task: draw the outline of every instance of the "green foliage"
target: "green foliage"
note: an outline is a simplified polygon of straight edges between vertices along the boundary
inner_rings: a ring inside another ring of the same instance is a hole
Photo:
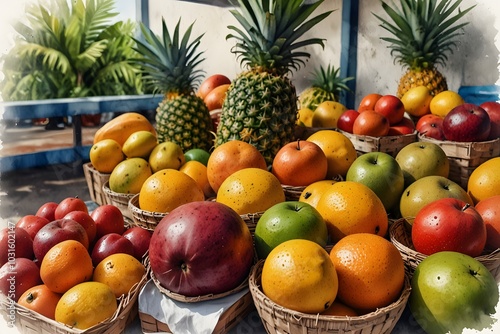
[[[18,22],[14,27],[18,34],[13,48],[2,57],[5,78],[0,84],[3,100],[9,101],[94,96],[133,94],[143,94],[140,68],[130,60],[139,57],[133,48],[135,44],[133,37],[137,25],[131,21],[111,23],[111,19],[117,15],[113,10],[115,4],[113,0],[79,0],[71,1],[71,8],[66,0],[40,1],[36,4],[31,4],[26,7],[26,16],[24,22]]]

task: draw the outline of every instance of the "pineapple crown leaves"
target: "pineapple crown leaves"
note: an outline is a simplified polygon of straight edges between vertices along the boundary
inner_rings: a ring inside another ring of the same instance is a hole
[[[385,41],[390,43],[391,53],[396,61],[413,69],[430,68],[437,64],[444,65],[448,58],[446,54],[451,53],[456,45],[455,38],[461,34],[457,31],[469,23],[454,24],[476,6],[472,6],[462,11],[459,7],[462,1],[442,0],[401,0],[401,10],[392,2],[390,7],[386,2],[381,1],[383,9],[390,18],[392,23],[376,14],[372,14],[381,21],[380,26],[391,33],[394,37],[380,37]],[[457,14],[453,13],[458,9]]]
[[[135,39],[137,45],[135,50],[143,56],[134,60],[142,66],[143,77],[147,85],[152,86],[155,93],[160,92],[164,94],[170,93],[189,94],[193,92],[196,86],[201,80],[204,74],[204,70],[196,69],[206,58],[202,58],[203,51],[199,52],[197,50],[204,34],[200,35],[190,42],[194,22],[187,28],[181,39],[180,32],[180,27],[181,19],[178,20],[172,35],[170,33],[166,25],[165,19],[162,19],[162,38],[158,37],[151,29],[141,24],[141,29],[144,40]]]
[[[350,92],[352,91],[345,83],[354,79],[354,77],[350,77],[342,78],[339,77],[340,68],[334,68],[334,66],[329,65],[326,69],[322,66],[321,66],[313,72],[314,79],[311,86],[319,87],[327,91],[335,94],[343,91]]]
[[[298,51],[299,48],[309,45],[318,44],[324,47],[324,39],[314,38],[298,41],[305,33],[328,16],[332,11],[325,12],[307,20],[314,11],[324,0],[320,0],[311,4],[305,4],[303,0],[264,0],[260,1],[238,0],[239,10],[235,9],[230,11],[241,25],[243,30],[232,25],[227,27],[234,32],[227,35],[225,40],[233,38],[237,41],[232,51],[239,58],[241,66],[247,66],[253,68],[260,68],[267,71],[274,71],[280,74],[286,73],[292,70],[296,70],[305,65],[303,58],[309,58],[310,54],[303,51]]]

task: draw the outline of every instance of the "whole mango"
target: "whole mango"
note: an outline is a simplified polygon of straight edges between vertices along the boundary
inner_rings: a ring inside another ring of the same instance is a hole
[[[156,130],[149,120],[141,114],[134,112],[129,112],[120,115],[112,119],[97,130],[94,136],[94,144],[104,139],[113,139],[119,143],[121,147],[130,135],[136,131],[145,130],[150,132],[156,136]]]
[[[111,173],[118,164],[125,159],[121,146],[115,140],[111,139],[104,139],[92,145],[89,154],[90,161],[95,169],[100,172],[105,174]]]
[[[148,158],[150,154],[158,143],[156,135],[155,135],[149,131],[144,130],[140,130],[133,133],[129,136],[123,145],[122,149],[123,153],[128,157],[126,158],[140,157],[146,159]]]
[[[113,170],[110,175],[109,182],[109,188],[113,191],[118,193],[133,194],[139,193],[142,186],[145,181],[152,173],[149,163],[144,158],[130,158],[119,163]]]
[[[181,147],[177,144],[173,142],[167,141],[159,144],[155,146],[149,157],[149,163],[153,172],[154,173],[160,170],[169,168],[179,170],[180,168],[186,161],[184,153]]]

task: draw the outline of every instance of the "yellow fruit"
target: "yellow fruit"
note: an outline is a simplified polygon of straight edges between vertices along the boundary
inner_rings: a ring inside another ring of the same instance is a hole
[[[498,195],[500,195],[500,156],[486,161],[481,164],[473,171],[469,177],[467,188],[468,193],[476,205],[481,200]]]
[[[322,180],[313,183],[305,187],[302,192],[299,198],[299,202],[305,202],[316,208],[319,200],[325,191],[331,187],[337,181],[333,180]]]
[[[134,257],[128,254],[122,253],[115,253],[105,258],[95,267],[93,275],[93,281],[103,283],[109,286],[112,290],[116,298],[126,294],[143,279],[146,271],[145,266]]]
[[[338,102],[330,101],[324,101],[317,106],[313,113],[312,122],[312,127],[333,128],[337,128],[337,122],[341,115],[347,108],[342,104]]]
[[[111,139],[105,139],[98,142],[91,147],[89,155],[90,161],[95,169],[100,172],[105,174],[111,173],[118,164],[125,159],[121,146],[115,140]]]
[[[432,99],[430,105],[430,112],[433,114],[444,118],[451,110],[457,106],[464,104],[465,102],[461,96],[456,92],[448,90],[437,94]]]
[[[216,196],[208,180],[207,167],[202,163],[198,161],[194,160],[190,160],[183,164],[179,170],[180,171],[186,174],[195,180],[198,185],[203,191],[206,198],[212,197]]]
[[[401,101],[403,102],[406,112],[412,116],[419,117],[424,115],[430,113],[430,104],[433,97],[430,90],[425,86],[418,86],[410,89],[401,97]]]
[[[127,139],[123,145],[122,150],[125,155],[129,158],[136,157],[140,157],[148,160],[150,154],[157,144],[157,139],[155,135],[148,131],[142,130],[132,133]]]
[[[111,317],[117,309],[117,300],[113,292],[109,286],[103,283],[97,282],[85,282],[76,285],[63,294],[56,307],[55,314],[55,320],[78,329],[87,329]]]
[[[150,154],[149,159],[149,163],[153,172],[154,173],[159,171],[163,169],[174,169],[178,170],[185,162],[185,157],[182,148],[177,144],[173,142],[167,141],[156,145]]]
[[[387,213],[382,202],[373,190],[364,184],[352,181],[339,181],[334,184],[324,192],[317,204],[316,208],[324,218],[328,228],[331,241],[334,243],[351,234],[363,232],[385,236],[388,229],[388,218]]]
[[[225,179],[221,185],[217,194],[216,201],[227,205],[241,215],[244,214],[263,212],[275,204],[285,201],[285,194],[280,182],[271,172],[258,168],[245,168],[235,172]]]
[[[119,163],[111,173],[109,180],[109,188],[113,191],[118,193],[135,194],[139,193],[143,183],[152,173],[149,163],[144,158],[130,158]]]
[[[314,113],[314,111],[308,108],[302,108],[298,110],[299,116],[297,120],[297,125],[299,125],[307,127],[312,127],[312,120]]]
[[[184,173],[175,169],[163,169],[150,176],[143,184],[140,190],[139,201],[139,207],[143,210],[162,213],[167,213],[179,206],[183,204],[195,201],[204,201],[204,194],[196,182],[191,177]]]
[[[96,132],[94,136],[94,144],[104,139],[113,139],[122,146],[129,136],[136,131],[145,130],[150,132],[156,135],[156,131],[154,127],[145,116],[135,112],[127,112],[112,119],[105,124],[99,129]]]
[[[315,242],[302,239],[291,239],[280,244],[272,250],[264,262],[261,279],[263,293],[277,304],[296,311],[313,314],[322,312],[329,308],[335,299],[338,291],[338,280],[336,270],[325,249]]]
[[[355,148],[351,141],[342,133],[332,130],[321,130],[316,132],[306,139],[315,143],[321,147],[327,158],[328,164],[328,172],[326,178],[329,179],[335,179],[340,176],[345,177],[348,170],[351,165],[357,157],[357,153]]]

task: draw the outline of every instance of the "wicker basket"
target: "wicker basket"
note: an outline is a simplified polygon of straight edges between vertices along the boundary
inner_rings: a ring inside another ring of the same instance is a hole
[[[83,168],[85,177],[90,194],[91,200],[100,205],[106,204],[106,198],[102,188],[105,182],[109,181],[110,174],[106,174],[98,172],[93,166],[90,162],[83,164]]]
[[[361,135],[357,135],[346,132],[341,130],[336,130],[343,134],[350,139],[359,155],[360,154],[371,152],[383,152],[395,157],[400,150],[407,145],[413,142],[417,141],[417,134],[416,132],[412,134],[396,136],[387,136],[377,137]]]
[[[500,138],[493,140],[481,142],[464,142],[442,141],[427,137],[421,134],[418,135],[418,140],[424,142],[428,142],[436,144],[440,146],[446,154],[450,163],[449,179],[457,183],[466,189],[469,178],[474,169],[484,162],[492,158],[500,156]]]
[[[282,185],[282,187],[284,191],[286,200],[289,201],[298,201],[303,191],[306,187],[307,186],[298,186]]]
[[[140,209],[139,204],[139,194],[136,194],[129,200],[128,205],[129,210],[132,216],[133,224],[149,230],[153,231],[161,220],[168,214],[166,213],[153,212],[142,210]]]
[[[315,314],[308,314],[295,311],[285,308],[275,303],[265,296],[260,287],[261,275],[264,260],[260,260],[254,267],[250,275],[249,285],[256,308],[262,320],[264,327],[269,334],[304,334],[309,333],[322,334],[345,333],[356,334],[361,333],[366,334],[391,333],[402,314],[407,303],[410,293],[410,281],[408,276],[405,277],[405,286],[399,299],[395,302],[388,306],[367,314],[360,316],[353,317],[345,316],[331,316]]]
[[[256,226],[260,218],[263,214],[265,212],[260,212],[256,213],[252,213],[244,214],[240,215],[248,227],[253,237],[255,230]]]
[[[15,310],[15,324],[20,333],[39,334],[55,333],[62,334],[112,334],[123,333],[127,325],[133,321],[137,315],[138,311],[137,299],[140,291],[147,281],[148,273],[146,273],[140,282],[133,287],[127,295],[121,296],[118,300],[118,307],[112,317],[86,330],[76,329],[56,321],[43,316],[16,303],[0,294],[0,314],[4,314],[9,313],[8,316],[12,315],[8,310]]]
[[[405,225],[405,219],[399,219],[392,224],[389,231],[391,241],[400,252],[404,260],[406,269],[411,276],[420,262],[426,258],[427,256],[415,250],[411,240],[411,235]],[[483,264],[493,275],[498,282],[500,279],[500,249],[497,249],[489,253],[474,258]]]
[[[129,200],[136,194],[129,194],[119,193],[112,191],[109,187],[109,181],[106,181],[103,186],[103,191],[105,195],[106,200],[106,204],[110,204],[115,206],[119,208],[123,215],[125,217],[131,220],[133,220],[132,214],[128,206]]]

